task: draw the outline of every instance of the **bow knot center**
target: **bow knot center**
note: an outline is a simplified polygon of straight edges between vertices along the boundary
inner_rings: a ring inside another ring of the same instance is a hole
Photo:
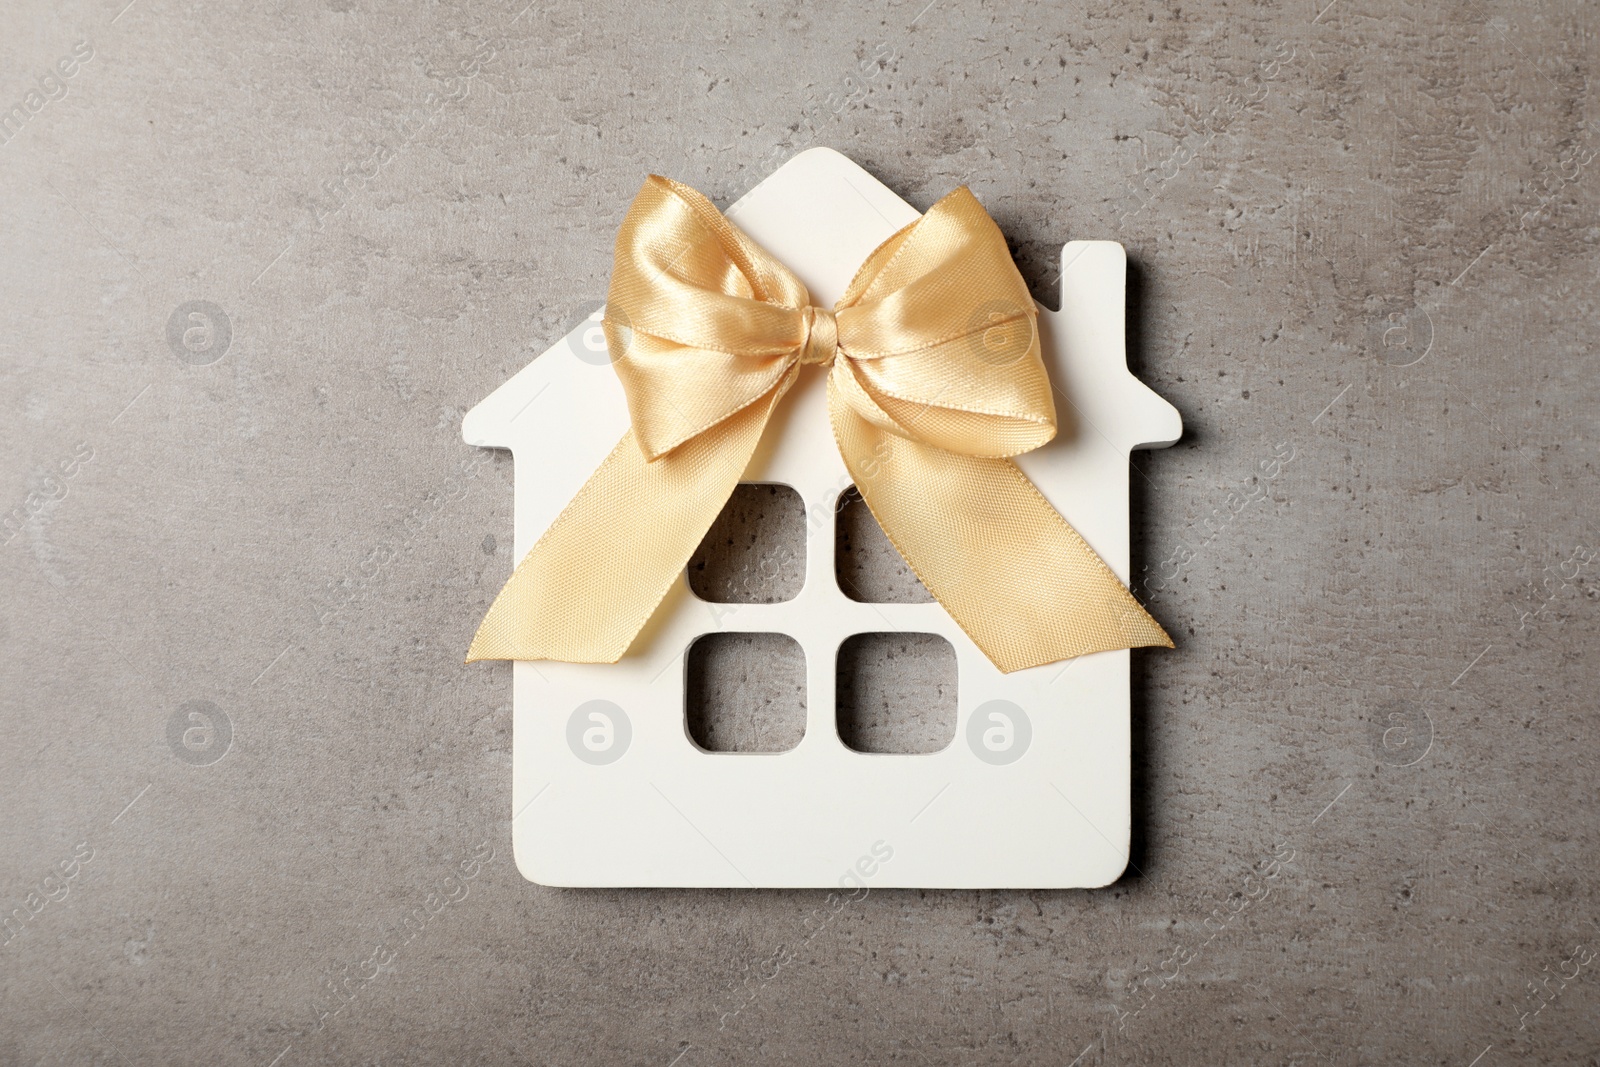
[[[800,347],[798,362],[802,365],[814,364],[827,365],[832,364],[838,349],[837,322],[833,311],[815,306],[808,306],[803,310],[804,338]]]

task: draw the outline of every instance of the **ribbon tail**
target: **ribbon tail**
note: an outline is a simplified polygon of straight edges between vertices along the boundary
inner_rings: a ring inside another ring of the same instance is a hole
[[[1172,647],[1171,639],[1104,562],[1010,459],[979,458],[955,453],[896,434],[865,419],[836,397],[830,380],[830,416],[839,449],[859,491],[891,541],[930,592],[994,664],[1006,673],[1099,651],[1150,646]]]
[[[773,409],[795,376],[793,372],[768,394],[654,461],[647,461],[630,429],[525,557],[492,603],[472,642],[467,660],[553,660],[581,663],[614,663],[624,655],[681,573],[745,471]]]

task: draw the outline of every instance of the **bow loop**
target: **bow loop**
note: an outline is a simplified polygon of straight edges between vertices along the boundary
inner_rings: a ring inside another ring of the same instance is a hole
[[[940,199],[922,220],[897,232],[868,257],[839,304],[854,309],[841,342],[852,359],[856,388],[842,392],[856,413],[879,425],[893,424],[895,432],[959,454],[980,457],[1011,457],[1041,446],[1054,436],[1056,424],[1050,385],[1041,356],[1034,304],[1012,262],[999,229],[965,186]]]
[[[802,339],[801,310],[811,303],[804,284],[730,222],[697,190],[659,176],[649,177],[618,235],[605,323],[612,364],[623,386],[634,434],[645,457],[652,462],[791,381],[792,354]]]

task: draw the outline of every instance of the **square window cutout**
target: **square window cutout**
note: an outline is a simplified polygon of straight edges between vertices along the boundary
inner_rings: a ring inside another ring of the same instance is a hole
[[[716,603],[775,603],[793,599],[804,585],[806,524],[803,497],[788,484],[740,483],[690,559],[687,570],[690,589],[703,600]]]
[[[853,485],[839,497],[836,520],[835,561],[836,580],[841,591],[852,600],[869,603],[924,603],[933,601],[932,597],[887,537],[857,489]]]
[[[842,742],[853,751],[877,753],[923,754],[942,751],[955,737],[957,718],[957,659],[952,645],[941,635],[921,633],[864,633],[851,636],[840,646],[837,664],[837,728]]]
[[[690,646],[686,659],[685,709],[688,734],[699,747],[710,752],[770,753],[792,750],[804,736],[806,723],[805,652],[793,638],[781,633],[723,633],[703,635]]]

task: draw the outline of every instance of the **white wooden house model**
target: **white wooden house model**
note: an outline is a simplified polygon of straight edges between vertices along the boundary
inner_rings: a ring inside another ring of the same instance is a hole
[[[1117,880],[1127,864],[1130,841],[1130,683],[1128,651],[1105,652],[1005,675],[994,667],[937,603],[864,604],[845,596],[836,583],[832,523],[807,523],[804,589],[783,604],[710,605],[681,581],[619,664],[514,663],[513,837],[517,865],[534,882],[565,886],[824,887],[1095,887]],[[1182,432],[1178,411],[1128,373],[1124,351],[1125,253],[1114,241],[1073,241],[1063,249],[1061,310],[1038,315],[1044,361],[1056,389],[1060,434],[1049,445],[1020,457],[1019,466],[1125,583],[1129,578],[1129,452],[1170,445]],[[515,559],[520,560],[628,428],[624,395],[605,359],[597,315],[531,363],[466,415],[462,435],[471,444],[512,449],[515,461]],[[831,307],[868,253],[919,213],[850,160],[829,149],[800,153],[730,208],[725,214],[801,278],[817,303]],[[846,748],[835,723],[835,663],[840,644],[854,634],[889,630],[941,634],[956,650],[959,686],[956,737],[946,749],[932,754],[868,754]],[[797,640],[805,654],[807,727],[797,747],[782,753],[710,753],[696,746],[685,724],[686,651],[700,635],[727,631],[780,632]],[[809,366],[772,421],[745,480],[788,484],[802,495],[808,514],[829,515],[850,481],[830,434],[823,369]]]

